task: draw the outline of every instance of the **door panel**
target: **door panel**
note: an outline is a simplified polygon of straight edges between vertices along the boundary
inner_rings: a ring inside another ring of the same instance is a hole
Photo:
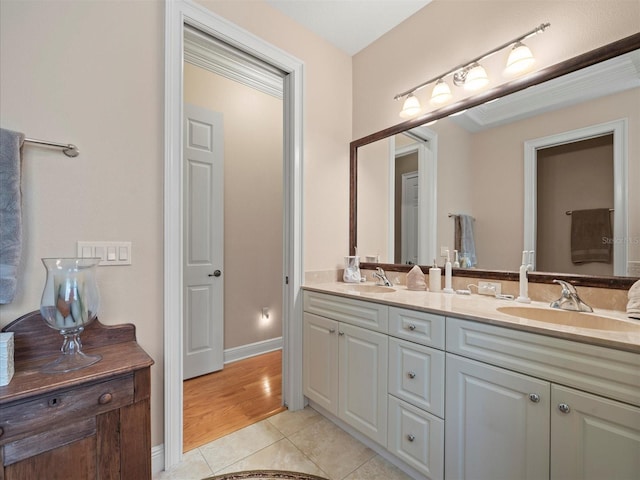
[[[224,248],[223,243],[223,114],[185,104],[183,173],[184,172],[184,358],[183,378],[187,379],[222,369],[224,356],[223,333],[223,292],[224,282],[222,277]]]

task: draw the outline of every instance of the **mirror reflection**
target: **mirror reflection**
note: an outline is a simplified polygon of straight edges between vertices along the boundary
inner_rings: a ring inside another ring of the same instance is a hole
[[[640,168],[640,52],[635,51],[476,107],[465,112],[358,148],[357,221],[358,253],[363,257],[377,255],[381,263],[430,265],[434,259],[442,264],[442,254],[448,249],[452,258],[456,243],[454,227],[458,214],[473,218],[473,232],[478,269],[514,271],[518,268],[523,250],[536,250],[536,270],[604,276],[615,275],[638,276],[629,260],[640,259],[640,201],[632,188],[630,202],[626,184],[630,174],[638,175]],[[582,211],[599,210],[600,216],[593,227],[593,218],[585,224]],[[579,237],[587,242],[576,243],[575,231],[583,232]],[[592,253],[581,257],[583,250]]]

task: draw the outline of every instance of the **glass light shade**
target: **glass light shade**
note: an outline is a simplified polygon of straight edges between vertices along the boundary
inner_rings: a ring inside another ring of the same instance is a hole
[[[464,89],[469,91],[478,90],[482,88],[488,84],[489,80],[486,71],[480,64],[476,64],[471,67],[466,76],[464,85]]]
[[[433,89],[430,101],[431,105],[437,106],[442,105],[446,103],[452,98],[452,94],[449,85],[441,79],[438,80]]]
[[[92,322],[97,316],[100,302],[96,279],[96,271],[100,258],[44,258],[42,261],[47,271],[47,277],[42,296],[40,310],[42,317],[49,327],[59,331],[64,338],[60,356],[54,361],[43,366],[42,371],[46,373],[61,373],[76,370],[94,364],[101,359],[101,355],[87,355],[82,352],[82,344],[80,340],[80,335],[86,326]]]
[[[402,111],[400,113],[401,118],[409,118],[414,116],[421,112],[421,106],[418,100],[413,94],[409,94],[406,98],[403,105]]]
[[[513,47],[509,55],[504,73],[511,76],[524,73],[530,70],[533,66],[535,62],[535,59],[530,49],[525,45],[519,42],[513,45]]]

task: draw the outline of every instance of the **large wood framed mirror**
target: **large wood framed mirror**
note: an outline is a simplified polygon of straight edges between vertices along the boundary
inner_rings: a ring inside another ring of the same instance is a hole
[[[350,255],[360,254],[364,269],[379,265],[390,271],[409,271],[411,264],[430,265],[435,257],[440,264],[442,248],[453,250],[453,216],[463,212],[475,218],[477,269],[454,269],[454,275],[515,280],[522,250],[537,250],[538,268],[529,276],[532,282],[549,282],[554,278],[565,278],[577,285],[627,289],[639,276],[634,269],[640,262],[640,229],[639,198],[629,173],[637,175],[640,170],[640,32],[503,85],[359,139],[350,143]],[[550,230],[569,236],[571,217],[565,213],[574,209],[608,207],[612,212],[612,262],[572,267],[570,262],[558,260],[561,242],[548,238]],[[545,208],[536,199],[555,199],[542,184],[549,175],[566,191],[577,188],[580,194],[569,193],[570,201],[555,201],[561,208],[548,225],[537,212]],[[581,148],[602,148],[612,160],[593,175],[592,184],[579,175],[585,170]],[[570,156],[579,158],[571,171],[541,172],[550,159],[562,154],[572,144]],[[400,208],[402,193],[413,201],[410,208]],[[570,180],[576,185],[566,188]],[[582,195],[581,203],[574,202]]]

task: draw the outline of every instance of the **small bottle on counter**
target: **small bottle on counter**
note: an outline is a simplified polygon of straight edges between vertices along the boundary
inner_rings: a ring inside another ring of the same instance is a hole
[[[429,270],[429,291],[434,292],[439,292],[442,290],[441,281],[441,269],[437,265],[434,258],[433,266]]]

